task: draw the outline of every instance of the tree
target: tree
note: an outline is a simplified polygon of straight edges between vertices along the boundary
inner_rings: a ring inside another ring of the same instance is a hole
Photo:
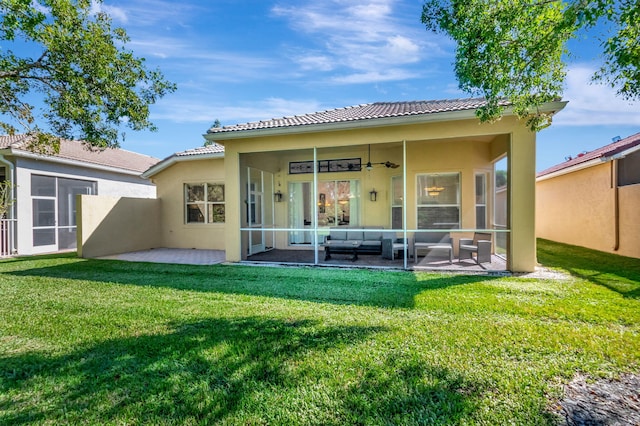
[[[0,39],[4,42],[0,51],[0,129],[10,134],[20,131],[36,136],[32,139],[46,147],[59,137],[71,139],[80,138],[97,147],[117,146],[125,134],[119,134],[123,125],[136,131],[145,129],[157,130],[149,120],[149,106],[165,95],[174,91],[177,86],[165,80],[160,70],[147,70],[144,61],[125,48],[128,36],[122,28],[112,28],[110,17],[103,12],[93,12],[102,0],[0,0]],[[44,108],[37,110],[29,103],[38,92],[42,97]],[[16,49],[37,51],[34,55],[18,55]]]
[[[4,219],[9,209],[14,203],[14,199],[11,192],[14,187],[13,182],[4,180],[0,182],[0,219]]]
[[[422,21],[429,30],[446,33],[457,42],[455,69],[460,88],[468,93],[485,97],[488,104],[477,112],[481,120],[490,121],[501,117],[506,99],[519,117],[527,119],[528,126],[535,131],[550,125],[552,115],[537,111],[541,104],[560,98],[566,73],[567,42],[583,30],[593,30],[598,24],[612,34],[602,42],[603,64],[594,76],[594,80],[608,83],[621,97],[631,100],[640,98],[640,0],[567,0],[563,1],[543,0],[427,0],[423,6]]]
[[[220,128],[221,126],[221,122],[218,120],[220,119],[215,119],[214,123],[212,124],[211,128]],[[215,143],[215,142],[207,140],[206,139],[203,146],[209,146]]]

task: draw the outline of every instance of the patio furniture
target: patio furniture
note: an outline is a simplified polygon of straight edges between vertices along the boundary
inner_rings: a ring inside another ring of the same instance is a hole
[[[403,238],[396,238],[395,234],[390,235],[384,235],[382,242],[382,258],[386,259],[395,260],[395,253],[400,252],[404,253],[408,247],[407,240]]]
[[[414,263],[418,263],[418,254],[419,250],[423,250],[432,251],[432,250],[447,251],[449,256],[449,263],[453,263],[453,249],[452,240],[449,233],[445,232],[416,232],[414,239]]]
[[[358,253],[362,254],[366,253],[375,254],[381,254],[383,229],[381,226],[351,227],[340,226],[340,227],[330,227],[330,234],[325,239],[325,244],[329,243],[334,244],[341,242],[348,243],[352,241],[359,241]],[[370,231],[366,231],[363,229],[371,229]]]
[[[325,261],[330,260],[331,258],[331,254],[341,253],[352,254],[351,262],[358,260],[358,249],[362,246],[362,241],[356,240],[329,240],[324,243],[325,255]]]
[[[459,260],[468,259],[473,259],[473,254],[476,253],[476,261],[478,264],[491,262],[491,243],[492,235],[489,233],[481,233],[475,232],[473,239],[465,238],[461,238],[459,241]]]

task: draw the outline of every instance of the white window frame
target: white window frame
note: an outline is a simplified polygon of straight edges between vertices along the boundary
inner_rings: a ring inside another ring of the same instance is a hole
[[[460,229],[462,213],[461,208],[461,195],[462,177],[460,172],[432,172],[430,173],[422,173],[416,174],[416,221],[417,219],[416,228],[419,229],[429,229],[427,228],[420,228],[419,218],[420,216],[419,212],[421,208],[447,208],[456,207],[458,210],[458,223],[442,223],[440,227],[430,229]],[[425,191],[426,189],[421,187],[420,182],[420,178],[424,176],[432,176],[436,177],[441,176],[457,176],[456,200],[456,204],[420,204],[421,194],[417,191]]]
[[[488,220],[489,216],[488,213],[488,198],[489,190],[488,192],[489,173],[485,172],[476,172],[474,176],[474,187],[475,209],[475,228],[480,229],[486,229],[489,227]],[[477,188],[478,190],[478,185],[477,181],[478,177],[483,177],[483,186],[482,184],[484,203],[479,202]],[[480,228],[478,225],[478,207],[484,207],[484,227]]]
[[[226,221],[226,207],[225,184],[221,182],[199,182],[195,183],[183,183],[184,197],[184,222],[189,225],[200,224],[224,224]],[[203,221],[189,221],[189,205],[199,205],[203,207]],[[189,201],[188,186],[196,187],[194,186],[202,186],[204,193],[204,199],[200,201]],[[209,186],[215,186],[222,186],[223,190],[223,201],[208,201],[209,190]],[[216,206],[222,206],[224,209],[225,221],[217,221],[209,220],[211,210]]]
[[[403,194],[404,188],[402,182],[403,182],[403,178],[402,174],[397,176],[391,176],[391,196],[390,225],[392,229],[404,229],[403,199],[404,195]],[[401,227],[394,227],[393,224],[394,213],[394,209],[400,209],[400,215]],[[400,181],[400,204],[395,203],[396,198],[395,195],[395,183],[396,179]]]

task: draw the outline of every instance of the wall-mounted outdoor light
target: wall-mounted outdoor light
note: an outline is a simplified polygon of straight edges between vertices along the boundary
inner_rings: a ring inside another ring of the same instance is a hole
[[[283,195],[279,189],[278,191],[274,193],[274,198],[275,202],[281,202],[283,198]]]
[[[374,187],[369,193],[370,197],[370,201],[374,202],[377,201],[377,192]]]

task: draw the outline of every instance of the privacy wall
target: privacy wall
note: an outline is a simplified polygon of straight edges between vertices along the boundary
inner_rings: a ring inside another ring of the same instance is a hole
[[[86,258],[91,258],[127,252],[156,248],[161,246],[160,228],[160,200],[156,199],[79,195],[77,201],[77,220],[78,256]]]

